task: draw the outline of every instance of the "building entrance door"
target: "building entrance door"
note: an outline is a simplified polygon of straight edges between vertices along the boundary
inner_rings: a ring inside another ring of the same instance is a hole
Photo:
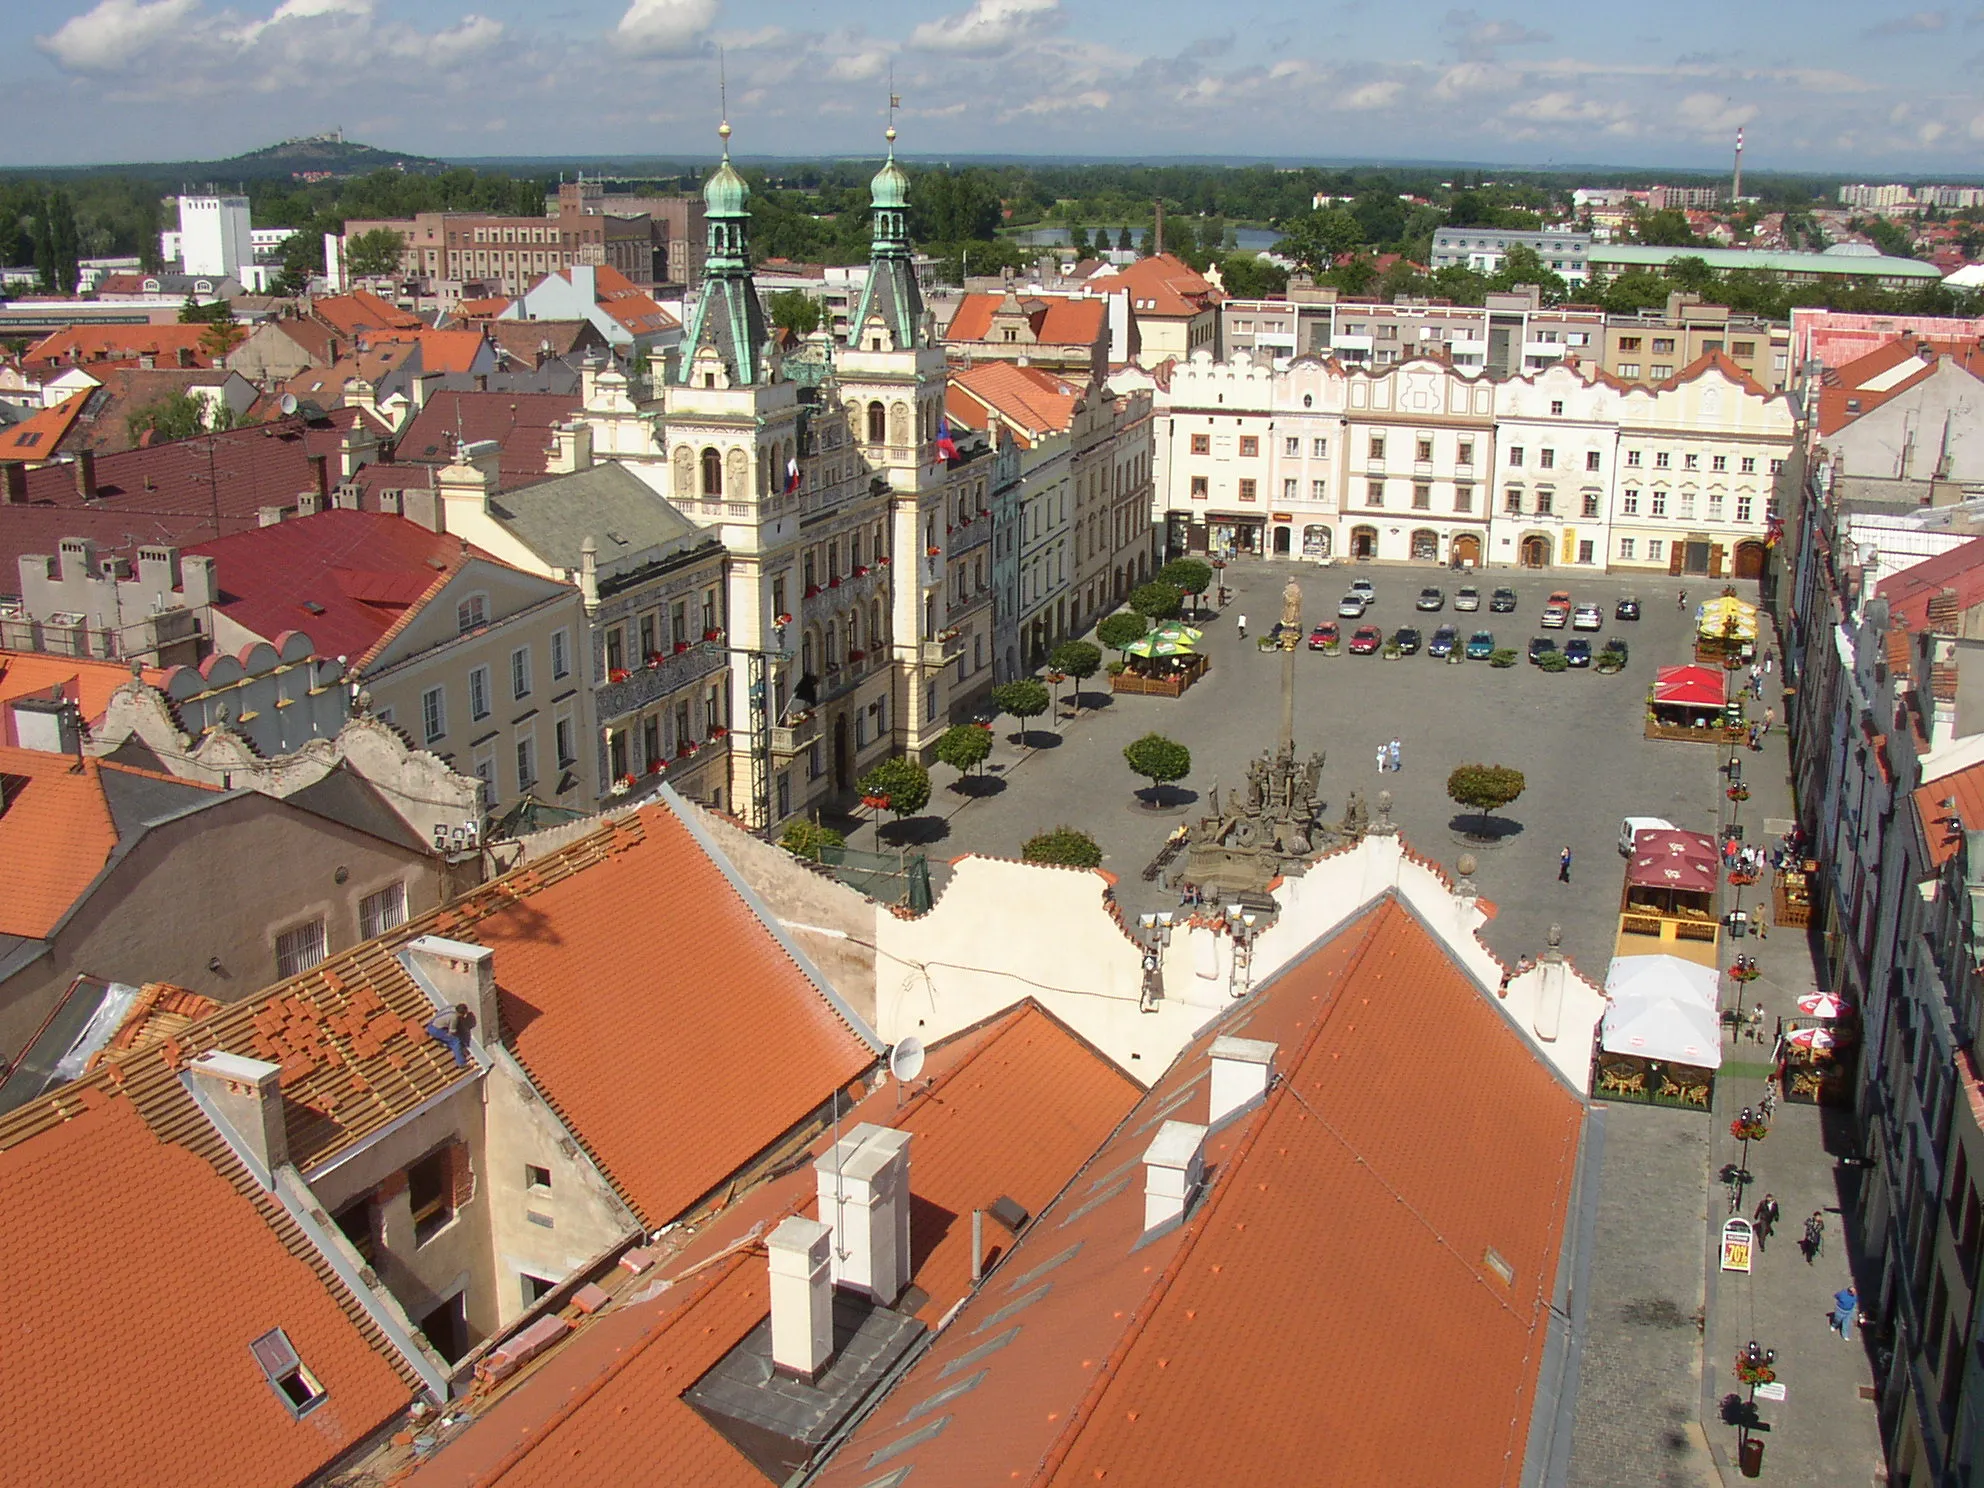
[[[1522,566],[1530,568],[1544,568],[1549,566],[1551,545],[1549,538],[1539,535],[1531,535],[1523,539],[1520,548],[1520,560]]]

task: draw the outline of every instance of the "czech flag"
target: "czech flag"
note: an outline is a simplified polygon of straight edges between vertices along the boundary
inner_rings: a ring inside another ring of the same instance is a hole
[[[784,494],[790,494],[798,489],[800,484],[800,469],[795,458],[789,458],[784,489]]]
[[[949,428],[947,417],[940,416],[940,422],[936,444],[937,453],[949,464],[955,463],[958,458],[958,449]]]

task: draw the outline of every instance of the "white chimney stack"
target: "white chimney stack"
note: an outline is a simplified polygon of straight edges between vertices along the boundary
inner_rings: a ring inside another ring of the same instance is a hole
[[[1215,1127],[1266,1095],[1274,1080],[1274,1063],[1277,1047],[1273,1042],[1219,1035],[1211,1044],[1210,1124]]]
[[[777,1371],[815,1381],[831,1357],[833,1341],[833,1304],[829,1262],[833,1236],[828,1225],[796,1215],[785,1218],[768,1238],[771,1315],[771,1353]]]
[[[1162,1125],[1143,1155],[1146,1168],[1146,1206],[1144,1231],[1148,1233],[1165,1224],[1181,1220],[1204,1179],[1204,1143],[1209,1129],[1203,1125],[1168,1120]]]
[[[255,1170],[256,1179],[272,1190],[274,1171],[289,1162],[279,1065],[214,1049],[191,1061],[188,1067],[189,1085],[203,1100],[224,1139]]]
[[[862,1122],[815,1162],[820,1219],[833,1227],[833,1283],[868,1296],[885,1307],[894,1303],[908,1284],[911,1271],[910,1224],[909,1133]]]
[[[501,1043],[499,1003],[493,965],[493,952],[490,948],[433,935],[423,935],[406,944],[401,951],[404,964],[424,978],[447,1009],[465,1003],[475,1017],[475,1037],[487,1048]]]

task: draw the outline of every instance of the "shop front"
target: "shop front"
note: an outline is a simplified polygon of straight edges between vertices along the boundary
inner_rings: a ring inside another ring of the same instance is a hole
[[[1264,550],[1266,522],[1262,517],[1211,513],[1207,522],[1207,550],[1211,555],[1226,558],[1239,557],[1262,557]]]
[[[1302,528],[1302,554],[1305,559],[1317,560],[1333,556],[1333,536],[1331,528],[1326,524],[1308,524]]]

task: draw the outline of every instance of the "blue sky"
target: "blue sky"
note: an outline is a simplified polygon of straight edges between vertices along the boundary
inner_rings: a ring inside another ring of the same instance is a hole
[[[869,154],[876,148],[890,68],[904,103],[902,147],[913,153],[1185,154],[1723,167],[1740,123],[1751,167],[1984,178],[1984,8],[1882,9],[1827,0],[1757,6],[1705,0],[1433,8],[1411,26],[1397,0],[1240,0],[1226,7],[1172,0],[937,0],[931,5],[831,0],[239,0],[0,0],[0,95],[9,98],[0,162],[17,164],[217,157],[337,125],[368,144],[444,156],[704,153],[713,145],[717,46],[725,55],[740,153]]]

